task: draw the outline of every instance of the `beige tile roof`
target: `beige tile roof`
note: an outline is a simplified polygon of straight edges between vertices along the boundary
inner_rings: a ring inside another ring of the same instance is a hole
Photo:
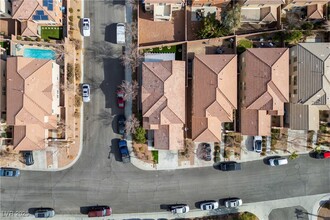
[[[154,130],[155,148],[160,149],[165,149],[174,150],[183,148],[184,138],[185,116],[185,61],[164,61],[162,62],[144,62],[142,66],[142,104],[143,126],[146,129],[150,129]]]
[[[231,122],[233,119],[233,109],[237,109],[237,59],[236,55],[196,55],[194,59],[193,70],[193,81],[192,132],[192,137],[194,141],[202,142],[205,141],[220,141],[221,137],[221,123],[226,122]]]
[[[307,8],[307,18],[310,19],[323,19],[324,15],[323,10],[324,5],[320,4],[315,4],[311,5],[308,5]]]
[[[30,58],[16,57],[11,57],[7,59],[7,123],[10,125],[14,125],[14,146],[16,150],[33,150],[46,148],[44,139],[48,137],[47,129],[56,129],[57,126],[56,117],[53,113],[52,105],[53,103],[52,96],[50,96],[51,89],[53,87],[52,76],[53,65],[57,65],[51,60],[39,60]]]
[[[37,33],[38,25],[39,24],[37,24],[32,21],[26,20],[28,21],[25,21],[21,22],[21,35],[24,36],[38,36],[39,34]]]
[[[63,24],[62,23],[62,13],[60,8],[62,5],[62,1],[54,0],[53,1],[53,11],[48,10],[47,7],[43,7],[43,0],[13,0],[12,3],[12,13],[13,19],[26,20],[32,20],[32,16],[35,14],[36,10],[43,10],[45,15],[48,15],[49,20],[54,22],[59,25]]]
[[[241,125],[241,132],[245,135],[263,135],[270,134],[270,123],[271,115],[284,115],[284,103],[289,101],[289,52],[287,48],[252,48],[243,53],[241,59],[242,73],[244,77],[245,89],[243,93],[244,101],[242,104]]]

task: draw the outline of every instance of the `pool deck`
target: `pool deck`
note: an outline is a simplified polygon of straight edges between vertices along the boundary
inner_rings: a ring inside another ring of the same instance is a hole
[[[11,50],[10,54],[13,56],[23,56],[24,52],[24,49],[28,48],[39,49],[46,49],[56,51],[54,50],[56,47],[48,43],[42,42],[21,41],[11,41]],[[19,48],[16,47],[20,47],[16,45],[21,45],[21,47]]]

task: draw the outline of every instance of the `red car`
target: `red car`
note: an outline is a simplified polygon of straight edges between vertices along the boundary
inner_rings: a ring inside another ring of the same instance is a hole
[[[117,103],[118,107],[123,109],[125,106],[125,101],[123,97],[124,97],[124,92],[120,90],[118,90],[117,93]]]
[[[110,216],[112,214],[112,210],[111,207],[107,206],[93,206],[95,207],[91,207],[88,213],[88,217],[99,217]]]

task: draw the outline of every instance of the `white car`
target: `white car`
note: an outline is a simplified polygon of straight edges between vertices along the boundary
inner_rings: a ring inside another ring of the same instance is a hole
[[[121,23],[117,23],[117,28],[116,26],[117,32],[117,44],[125,44],[125,24]]]
[[[229,199],[226,199],[224,203],[225,205],[225,207],[230,208],[237,207],[242,205],[242,200],[238,198],[233,198]]]
[[[267,161],[269,161],[269,165],[272,166],[279,166],[288,164],[288,162],[287,158],[272,158]]]
[[[170,207],[170,211],[174,214],[180,214],[189,212],[189,210],[190,210],[188,205],[175,205]]]
[[[257,153],[261,153],[262,151],[262,136],[254,136],[253,147],[254,151]]]
[[[86,83],[82,85],[82,92],[83,102],[90,102],[90,88],[89,84],[86,84]]]
[[[204,201],[206,202],[202,202],[200,205],[200,209],[203,210],[209,210],[218,209],[219,207],[219,203],[215,201]]]
[[[83,36],[90,36],[90,19],[88,18],[82,18],[82,30]]]

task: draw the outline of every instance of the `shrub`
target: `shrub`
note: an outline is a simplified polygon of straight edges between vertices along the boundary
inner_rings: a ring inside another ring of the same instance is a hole
[[[22,36],[19,35],[15,38],[17,38],[17,40],[22,40]]]
[[[82,99],[80,95],[75,95],[75,104],[74,102],[75,107],[80,107],[82,103]]]
[[[73,83],[74,78],[73,77],[73,65],[70,63],[68,63],[67,66],[67,80],[70,84]]]
[[[143,127],[139,127],[136,129],[136,133],[134,135],[134,139],[137,143],[144,144],[146,141],[146,131]]]
[[[42,40],[40,39],[42,38],[38,37],[37,36],[36,41],[40,42]]]
[[[72,41],[74,45],[76,50],[80,50],[81,48],[81,41],[77,39],[72,39]]]
[[[77,12],[80,12],[80,9],[77,9]]]
[[[50,39],[44,39],[44,41],[49,43],[50,41]]]
[[[238,41],[237,49],[237,53],[240,54],[244,52],[247,48],[251,48],[253,47],[253,43],[249,40],[247,39],[243,39]]]
[[[75,77],[76,81],[80,81],[81,79],[81,71],[80,64],[76,63],[75,66]]]
[[[69,12],[72,13],[73,13],[73,8],[69,8]]]
[[[78,16],[77,15],[77,19],[80,19],[82,17]]]
[[[293,160],[298,158],[299,156],[295,150],[289,157],[290,160]]]
[[[72,22],[73,22],[73,16],[71,14],[69,17],[69,21]]]
[[[309,22],[306,22],[302,24],[301,28],[304,30],[312,30],[314,27],[313,23]]]

